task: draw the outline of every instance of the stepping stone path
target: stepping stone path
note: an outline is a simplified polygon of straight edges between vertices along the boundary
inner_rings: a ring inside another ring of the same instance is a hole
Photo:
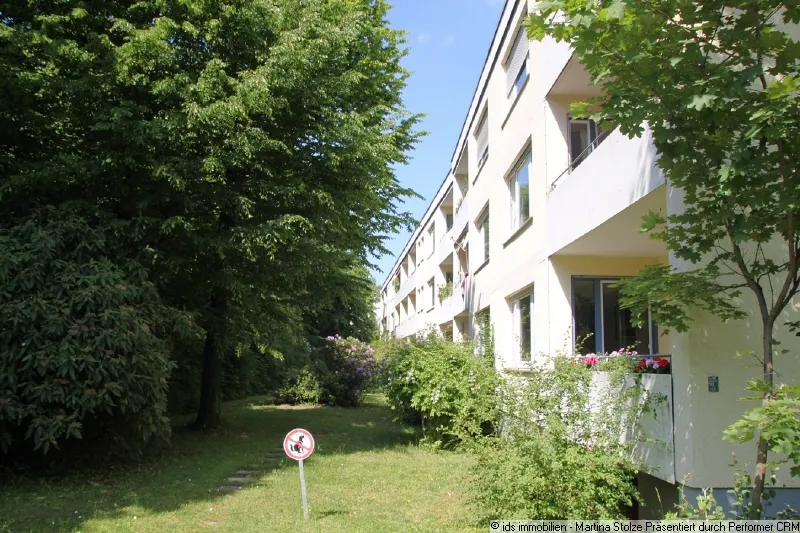
[[[255,481],[265,472],[270,471],[274,471],[282,467],[285,462],[285,453],[281,447],[280,449],[275,449],[267,450],[261,463],[247,465],[235,471],[235,475],[226,478],[225,484],[218,486],[216,491],[224,493],[230,494],[241,490]]]

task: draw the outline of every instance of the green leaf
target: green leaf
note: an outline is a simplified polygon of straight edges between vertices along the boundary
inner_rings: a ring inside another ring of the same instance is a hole
[[[692,102],[686,106],[690,109],[695,109],[699,111],[705,108],[711,107],[713,103],[718,97],[712,94],[705,94],[703,95],[696,95],[692,97]]]

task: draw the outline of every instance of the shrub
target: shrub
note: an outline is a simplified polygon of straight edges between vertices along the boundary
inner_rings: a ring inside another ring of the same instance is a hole
[[[631,448],[638,440],[632,430],[649,403],[636,379],[630,384],[630,365],[621,366],[615,371],[603,374],[608,377],[605,386],[597,387],[595,366],[572,364],[565,358],[557,357],[551,366],[541,367],[519,379],[508,379],[503,388],[503,435],[479,439],[473,449],[477,456],[473,485],[475,501],[489,518],[564,519],[620,519],[638,496],[633,481],[640,467],[629,455]],[[619,436],[627,430],[631,439],[621,444]]]
[[[357,406],[365,389],[376,373],[375,350],[368,344],[353,338],[343,338],[337,335],[328,337],[320,350],[320,369],[318,373],[321,389],[321,400],[323,404],[347,407]]]
[[[404,420],[421,420],[424,441],[437,447],[447,447],[494,430],[498,419],[497,389],[500,383],[491,359],[475,355],[473,347],[469,344],[459,344],[443,341],[432,336],[426,340],[403,347],[387,358],[384,367],[385,388],[390,407]]]
[[[0,451],[10,453],[47,452],[75,439],[82,439],[84,451],[135,454],[146,442],[170,437],[170,426],[166,414],[166,387],[172,365],[165,327],[176,317],[163,306],[143,267],[133,261],[113,261],[107,257],[107,243],[97,224],[73,213],[52,210],[34,215],[0,235],[0,346],[4,347],[0,363]]]
[[[301,370],[291,373],[284,381],[275,398],[276,403],[318,403],[346,407],[353,407],[358,405],[363,394],[370,384],[376,371],[375,351],[370,345],[353,338],[343,338],[337,335],[324,338],[317,351],[318,357],[313,364],[306,364]]]
[[[452,282],[446,283],[439,286],[437,291],[438,299],[440,303],[453,294],[453,284]]]
[[[275,399],[275,404],[283,404],[285,403],[293,405],[300,404],[319,404],[322,397],[322,392],[318,378],[307,368],[301,370],[286,380],[276,394]]]

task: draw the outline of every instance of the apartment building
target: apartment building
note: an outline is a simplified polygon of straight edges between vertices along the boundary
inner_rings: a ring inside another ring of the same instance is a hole
[[[759,371],[752,358],[734,358],[736,353],[760,349],[758,319],[724,324],[710,316],[698,315],[690,332],[665,334],[653,321],[638,329],[630,324],[630,313],[622,308],[614,281],[635,274],[647,264],[670,264],[687,269],[660,243],[638,232],[642,217],[652,209],[671,214],[682,210],[681,191],[669,186],[656,164],[657,154],[647,133],[631,140],[617,131],[603,131],[589,119],[570,116],[569,104],[600,93],[566,43],[528,41],[520,25],[534,1],[508,0],[502,13],[444,181],[381,288],[378,317],[381,329],[403,339],[435,330],[451,339],[481,338],[482,324],[492,328],[498,368],[506,372],[529,372],[533,361],[559,353],[610,352],[633,344],[639,353],[670,356],[672,374],[647,376],[646,386],[666,396],[665,414],[644,424],[648,432],[662,443],[639,446],[637,452],[652,471],[637,481],[648,506],[639,510],[641,518],[657,517],[676,503],[681,482],[689,499],[711,486],[721,504],[730,505],[729,487],[733,484],[732,453],[743,464],[755,458],[754,444],[734,446],[722,440],[722,431],[745,411],[745,386]],[[779,476],[776,503],[800,501],[800,484],[786,475]],[[785,358],[780,361],[783,378],[792,381],[800,374],[797,358]],[[782,347],[797,352],[797,337],[779,338]],[[745,297],[742,304],[756,306]]]

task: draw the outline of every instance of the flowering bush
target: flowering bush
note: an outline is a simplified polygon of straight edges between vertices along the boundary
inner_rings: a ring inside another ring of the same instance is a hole
[[[425,340],[407,345],[386,357],[383,370],[387,399],[392,410],[403,420],[421,422],[424,442],[435,447],[451,446],[480,435],[493,432],[499,418],[497,391],[500,381],[494,367],[493,359],[488,357],[475,357],[474,346],[444,341],[434,336]]]
[[[365,388],[376,373],[375,351],[370,345],[353,338],[346,338],[336,335],[327,337],[320,351],[322,365],[318,373],[321,389],[321,402],[328,405],[349,406],[357,406]]]

